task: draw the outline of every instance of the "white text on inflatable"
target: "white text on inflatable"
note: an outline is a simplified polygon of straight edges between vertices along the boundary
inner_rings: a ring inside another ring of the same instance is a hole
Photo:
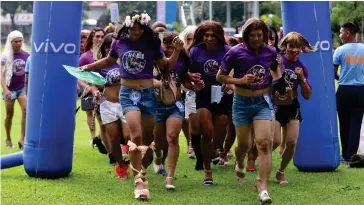
[[[49,51],[54,53],[58,53],[63,52],[67,54],[74,54],[76,51],[76,45],[72,43],[62,43],[58,45],[52,42],[49,42],[47,38],[46,42],[42,42],[39,44],[38,45],[35,41],[34,44],[34,48],[37,53],[41,51],[48,53]]]
[[[322,50],[323,51],[329,51],[331,49],[331,45],[329,41],[325,40],[323,41],[317,41],[315,45],[314,46],[318,49]]]

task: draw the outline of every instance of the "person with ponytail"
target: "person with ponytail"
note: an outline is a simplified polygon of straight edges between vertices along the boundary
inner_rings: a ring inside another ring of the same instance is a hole
[[[284,176],[284,171],[292,159],[295,152],[297,142],[299,135],[299,128],[302,121],[302,117],[300,109],[300,104],[297,98],[298,96],[298,88],[300,85],[302,97],[307,100],[311,97],[312,91],[308,74],[308,69],[298,58],[301,53],[311,52],[316,50],[315,46],[310,45],[307,39],[302,34],[295,32],[290,32],[279,42],[279,48],[282,52],[278,54],[278,68],[279,70],[271,72],[274,80],[282,80],[284,84],[273,83],[272,95],[274,95],[274,104],[276,104],[276,115],[275,128],[273,142],[273,150],[277,148],[281,143],[281,129],[283,129],[285,137],[285,141],[283,141],[285,149],[283,151],[281,164],[276,174],[276,182],[279,184],[287,184],[288,182]],[[285,92],[281,92],[282,88]]]

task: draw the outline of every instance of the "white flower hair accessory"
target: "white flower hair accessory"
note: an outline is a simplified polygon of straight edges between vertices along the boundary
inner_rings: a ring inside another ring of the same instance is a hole
[[[133,27],[133,24],[131,20],[130,16],[126,16],[125,22],[125,26],[128,27]]]
[[[143,13],[142,15],[141,13],[141,18],[140,23],[143,25],[147,25],[151,19],[149,15],[147,13]]]
[[[149,21],[151,20],[150,16],[146,13],[142,13],[141,15],[137,14],[131,17],[130,16],[126,16],[125,21],[125,26],[130,28],[133,27],[134,23],[137,22],[141,24],[142,25],[148,25]]]

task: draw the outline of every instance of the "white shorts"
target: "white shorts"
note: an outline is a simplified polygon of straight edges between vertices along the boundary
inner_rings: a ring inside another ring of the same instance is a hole
[[[126,120],[124,115],[120,104],[119,103],[115,103],[105,100],[100,104],[100,112],[102,123],[102,124],[106,124],[117,121],[117,120],[121,119],[122,123],[126,123]]]
[[[190,114],[193,113],[197,113],[196,110],[196,95],[194,91],[188,90],[186,94],[185,105],[185,119],[189,119]]]

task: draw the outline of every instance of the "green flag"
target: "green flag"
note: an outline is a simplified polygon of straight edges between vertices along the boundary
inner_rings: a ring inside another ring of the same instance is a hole
[[[105,78],[100,75],[99,73],[93,72],[89,72],[80,70],[79,68],[65,65],[62,66],[70,73],[70,74],[78,79],[86,82],[89,83],[97,85],[102,85],[106,84],[106,82]]]

